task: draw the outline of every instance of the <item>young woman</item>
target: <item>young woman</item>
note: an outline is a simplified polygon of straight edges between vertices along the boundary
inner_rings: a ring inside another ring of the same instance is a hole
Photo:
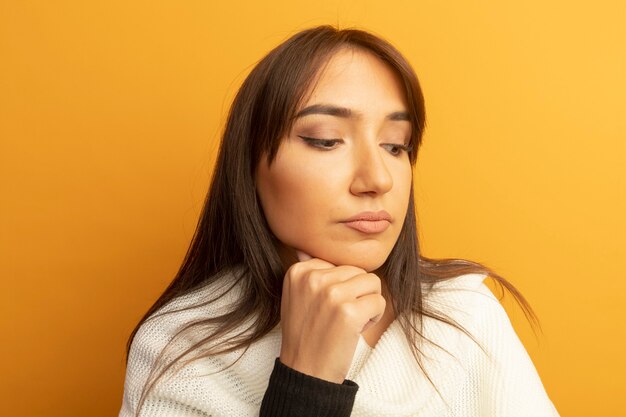
[[[522,296],[508,282],[480,264],[458,259],[428,259],[419,254],[411,174],[425,126],[424,100],[416,76],[407,61],[388,42],[360,30],[339,30],[324,26],[300,32],[270,52],[250,73],[236,96],[228,118],[211,186],[191,247],[175,279],[138,324],[130,338],[124,398],[120,416],[530,416],[537,417],[558,415],[500,303],[482,282],[488,275],[508,289],[519,301],[531,319],[535,317]]]

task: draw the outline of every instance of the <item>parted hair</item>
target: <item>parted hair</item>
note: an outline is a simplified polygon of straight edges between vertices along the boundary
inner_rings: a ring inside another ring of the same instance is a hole
[[[423,94],[416,75],[410,64],[395,47],[383,39],[367,31],[320,26],[299,32],[276,47],[257,63],[241,86],[231,106],[222,137],[218,156],[207,195],[193,238],[180,268],[172,281],[135,327],[127,342],[127,359],[134,338],[140,327],[171,300],[189,293],[203,285],[218,282],[237,269],[237,282],[241,285],[242,295],[228,313],[187,323],[182,330],[204,329],[208,323],[215,329],[188,349],[151,372],[140,399],[137,415],[147,394],[166,371],[194,351],[201,351],[190,360],[244,348],[263,337],[279,323],[282,284],[286,271],[277,250],[277,242],[267,223],[256,192],[255,173],[261,158],[267,156],[268,164],[272,163],[282,139],[290,130],[297,110],[332,56],[342,48],[351,48],[369,52],[383,61],[400,77],[408,107],[409,120],[412,126],[410,159],[412,166],[416,163],[426,122]],[[427,316],[467,331],[439,312],[429,310],[423,302],[423,287],[468,273],[486,274],[514,296],[533,326],[539,327],[537,318],[528,303],[512,284],[487,267],[472,261],[460,259],[431,259],[420,254],[414,197],[412,187],[408,210],[398,239],[380,270],[387,286],[393,308],[418,364],[422,367],[419,343],[423,338],[421,318]],[[234,331],[236,336],[211,347],[211,341]],[[244,323],[252,322],[252,326],[237,332]]]

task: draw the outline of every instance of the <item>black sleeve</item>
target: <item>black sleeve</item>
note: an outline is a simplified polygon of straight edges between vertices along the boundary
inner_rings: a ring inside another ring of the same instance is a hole
[[[349,417],[351,413],[358,387],[354,381],[346,380],[341,384],[334,383],[299,372],[283,364],[276,358],[274,368],[269,380],[269,384],[261,404],[260,417]]]

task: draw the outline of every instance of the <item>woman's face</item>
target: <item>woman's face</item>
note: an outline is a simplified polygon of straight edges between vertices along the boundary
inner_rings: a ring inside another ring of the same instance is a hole
[[[282,244],[279,250],[284,261],[295,261],[295,249],[337,265],[353,265],[372,272],[384,264],[398,237],[406,215],[412,183],[412,172],[406,146],[411,136],[411,126],[408,120],[406,99],[400,79],[387,64],[366,51],[344,49],[334,55],[315,84],[309,98],[298,111],[291,132],[282,139],[276,157],[269,167],[265,157],[260,161],[256,174],[257,191],[265,216],[272,231]]]

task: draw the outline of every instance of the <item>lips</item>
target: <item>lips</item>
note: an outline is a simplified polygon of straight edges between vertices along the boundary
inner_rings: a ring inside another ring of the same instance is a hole
[[[369,234],[380,233],[386,230],[389,226],[391,221],[391,217],[389,213],[383,210],[376,212],[362,212],[342,222],[349,227],[360,232]]]

